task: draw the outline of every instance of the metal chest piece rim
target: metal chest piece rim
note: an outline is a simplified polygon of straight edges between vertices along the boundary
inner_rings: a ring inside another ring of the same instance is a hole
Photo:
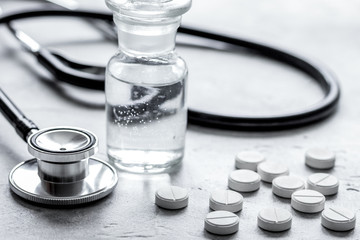
[[[22,162],[13,168],[9,175],[9,181],[11,190],[19,196],[30,201],[42,204],[53,205],[73,205],[82,204],[98,200],[106,196],[111,193],[117,184],[118,178],[116,170],[109,164],[91,156],[95,154],[98,148],[98,142],[96,136],[90,132],[84,129],[69,127],[55,127],[41,130],[31,135],[28,139],[28,150],[36,158]]]
[[[28,139],[28,150],[34,157],[48,162],[61,163],[73,162],[88,158],[96,153],[98,149],[98,140],[94,134],[84,129],[71,127],[54,127],[40,130],[33,134]]]

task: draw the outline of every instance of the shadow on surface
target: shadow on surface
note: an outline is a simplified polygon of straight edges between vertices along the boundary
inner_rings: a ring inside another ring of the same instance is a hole
[[[289,198],[284,198],[276,195],[272,193],[272,197],[275,202],[277,201],[282,203],[285,204],[289,205],[289,207],[291,203],[291,199]]]
[[[290,234],[291,229],[280,232],[272,232],[258,228],[259,234],[260,234],[266,237],[267,238],[288,238]]]
[[[209,135],[212,135],[228,137],[254,138],[269,138],[285,136],[290,135],[295,135],[317,128],[323,124],[325,124],[333,119],[336,113],[335,113],[326,118],[316,122],[311,123],[311,124],[298,127],[291,129],[280,130],[268,131],[252,131],[236,130],[226,129],[207,127],[189,123],[187,128],[188,130]]]
[[[355,231],[354,229],[349,231],[339,232],[330,230],[322,226],[321,225],[322,229],[321,230],[325,235],[342,238],[349,238],[354,235]]]

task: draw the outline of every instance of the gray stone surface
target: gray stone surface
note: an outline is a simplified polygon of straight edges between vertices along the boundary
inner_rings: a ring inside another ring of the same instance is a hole
[[[262,152],[270,161],[288,164],[291,174],[305,178],[315,172],[304,165],[304,153],[307,148],[316,146],[327,147],[337,153],[337,162],[335,168],[327,172],[336,175],[340,181],[339,194],[327,198],[326,206],[334,204],[347,207],[357,212],[360,208],[360,129],[359,125],[360,75],[360,1],[320,0],[288,1],[244,0],[212,1],[194,0],[193,9],[183,18],[186,24],[267,42],[278,45],[321,61],[337,74],[342,86],[342,98],[338,112],[331,118],[321,123],[299,129],[279,132],[257,133],[234,132],[210,129],[189,125],[187,134],[186,153],[182,167],[173,173],[148,176],[120,173],[119,183],[113,194],[101,201],[79,208],[54,209],[31,204],[22,200],[10,192],[7,177],[10,170],[18,163],[31,157],[27,152],[26,146],[4,119],[0,116],[0,158],[2,166],[0,170],[0,239],[113,239],[118,238],[141,239],[244,239],[281,238],[306,239],[333,239],[345,237],[349,239],[360,239],[359,226],[350,232],[340,233],[327,230],[320,225],[320,214],[302,214],[291,209],[289,200],[278,198],[271,193],[271,185],[262,183],[260,190],[254,193],[244,194],[244,207],[240,214],[240,231],[234,235],[218,237],[203,231],[204,218],[209,211],[208,198],[213,189],[227,189],[227,175],[234,169],[234,157],[237,152],[243,150],[256,150]],[[188,62],[190,71],[189,84],[189,105],[196,108],[205,107],[210,111],[249,113],[271,113],[303,108],[320,99],[322,91],[306,76],[288,67],[244,53],[239,56],[235,54],[181,47],[179,51]],[[22,51],[4,26],[0,26],[0,85],[13,99],[23,111],[41,127],[64,125],[83,127],[96,133],[100,140],[100,156],[105,156],[105,126],[103,94],[56,83],[43,69],[39,68],[33,58]],[[94,44],[102,40],[84,22],[70,23],[66,20],[52,22],[38,20],[34,25],[27,21],[19,24],[43,43],[54,46],[78,58],[105,63],[114,50],[114,46],[106,45],[96,48]],[[169,211],[157,208],[154,203],[154,194],[157,187],[166,182],[185,187],[190,189],[189,207],[179,211]],[[256,225],[257,211],[268,206],[281,207],[293,213],[293,226],[288,232],[272,233],[260,230]],[[0,6],[20,7],[26,6],[14,1],[0,1]],[[91,1],[94,9],[103,5],[102,1]],[[61,22],[70,28],[59,31]],[[75,43],[62,43],[67,39],[76,40]],[[94,37],[92,42],[83,42],[90,36]],[[74,31],[75,27],[81,27],[82,31]]]

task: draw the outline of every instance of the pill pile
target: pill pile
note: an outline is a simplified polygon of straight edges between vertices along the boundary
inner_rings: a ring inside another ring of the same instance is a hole
[[[348,231],[355,228],[356,216],[352,211],[341,207],[333,206],[325,208],[326,196],[337,194],[339,187],[339,181],[335,176],[325,173],[317,173],[313,174],[308,177],[306,187],[303,179],[289,175],[289,170],[285,165],[268,162],[261,153],[254,151],[244,151],[239,153],[235,157],[235,166],[238,170],[233,171],[229,174],[228,181],[228,186],[230,190],[217,190],[211,193],[209,201],[209,208],[215,211],[208,213],[204,221],[204,226],[205,230],[211,233],[219,235],[225,235],[232,234],[238,231],[239,227],[239,217],[235,214],[243,209],[243,205],[244,199],[240,192],[250,192],[257,191],[260,187],[260,181],[271,183],[273,194],[279,197],[291,199],[291,207],[296,210],[307,214],[322,212],[321,217],[321,223],[324,227],[334,231]],[[280,208],[269,207],[259,211],[257,218],[258,227],[266,231],[277,232],[289,230],[292,224],[292,215],[288,210]],[[187,189],[175,186],[166,186],[157,190],[155,196],[155,204],[162,208],[174,210],[186,207],[188,203],[189,194]],[[310,167],[317,170],[328,169],[334,167],[335,163],[335,154],[326,149],[314,148],[307,151],[305,155],[305,164]]]

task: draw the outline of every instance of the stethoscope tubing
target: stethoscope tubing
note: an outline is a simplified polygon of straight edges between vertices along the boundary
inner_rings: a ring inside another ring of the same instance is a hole
[[[266,131],[281,130],[299,127],[306,125],[325,119],[335,112],[340,98],[340,87],[334,75],[321,65],[305,58],[281,49],[264,44],[211,32],[180,26],[179,32],[193,36],[217,41],[229,44],[232,46],[246,48],[261,56],[281,62],[293,67],[305,73],[317,81],[325,92],[325,97],[320,101],[302,110],[295,112],[278,115],[262,116],[230,116],[213,114],[190,108],[188,111],[188,117],[189,123],[213,128],[249,131]],[[38,58],[39,62],[43,64],[57,79],[77,86],[99,90],[104,90],[104,77],[88,75],[82,75],[80,71],[65,68],[58,63],[52,54],[45,50],[42,54],[34,53]],[[21,19],[46,16],[67,16],[91,18],[112,22],[112,14],[88,11],[51,10],[35,9],[30,11],[22,11],[0,16],[0,24],[10,24],[12,21]]]

